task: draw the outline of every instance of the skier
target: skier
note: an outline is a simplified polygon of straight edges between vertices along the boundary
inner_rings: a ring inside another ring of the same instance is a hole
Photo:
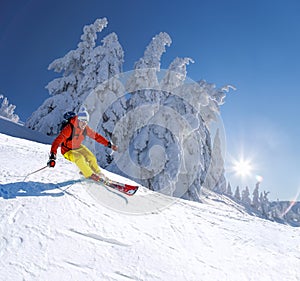
[[[100,143],[110,148],[116,152],[119,148],[101,135],[97,133],[93,130],[87,125],[89,121],[89,115],[86,110],[82,110],[75,116],[71,118],[66,126],[62,130],[53,142],[51,147],[49,159],[47,163],[48,167],[54,167],[55,165],[56,156],[58,147],[61,146],[61,152],[64,157],[68,160],[76,164],[85,178],[89,178],[95,181],[99,181],[103,176],[99,167],[97,163],[97,160],[93,153],[85,146],[82,143],[86,135],[91,138]]]

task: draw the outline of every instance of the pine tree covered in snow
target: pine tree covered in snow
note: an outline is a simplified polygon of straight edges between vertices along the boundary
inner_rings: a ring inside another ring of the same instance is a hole
[[[270,203],[268,197],[269,192],[264,191],[263,194],[261,191],[260,198],[260,206],[259,210],[260,210],[263,216],[268,217],[269,217],[270,213]]]
[[[251,204],[250,194],[248,186],[246,186],[246,188],[242,191],[242,195],[241,199],[243,203],[250,206]]]
[[[125,87],[130,94],[126,109],[127,125],[123,126],[116,139],[122,139],[121,143],[129,144],[129,152],[125,158],[118,162],[118,168],[128,176],[155,190],[159,190],[168,194],[198,201],[200,189],[205,180],[211,157],[211,142],[207,124],[216,117],[217,111],[207,116],[205,123],[200,112],[206,106],[223,101],[223,92],[213,87],[208,87],[204,81],[197,83],[184,83],[186,76],[186,66],[193,61],[189,58],[175,58],[165,73],[160,70],[160,58],[165,50],[165,46],[170,44],[171,40],[166,33],[161,33],[154,37],[145,52],[144,56],[135,64],[135,68]],[[183,119],[191,129],[192,133],[184,136],[184,126],[179,130],[179,119]],[[224,179],[224,171],[221,167],[220,179]],[[180,116],[175,116],[173,112],[177,112]],[[124,136],[128,137],[127,141],[124,141]],[[164,77],[159,81],[159,75]],[[129,128],[136,131],[132,133]],[[220,160],[220,155],[215,157]],[[129,114],[134,111],[134,115]],[[129,139],[133,140],[130,144]]]
[[[206,178],[205,185],[208,189],[211,189],[219,193],[225,193],[226,191],[226,180],[224,174],[225,169],[224,168],[224,161],[222,155],[220,136],[219,129],[217,129],[213,144],[211,160],[210,166],[208,172],[208,174]]]
[[[102,45],[96,47],[97,33],[101,32],[107,25],[107,20],[105,19],[97,19],[93,24],[84,27],[80,42],[75,50],[70,51],[63,57],[55,60],[49,65],[49,69],[53,69],[56,72],[62,73],[62,77],[53,80],[46,87],[51,95],[32,115],[27,121],[25,125],[28,127],[46,134],[58,134],[63,118],[63,114],[67,111],[77,111],[91,90],[100,83],[121,72],[123,60],[123,51],[118,41],[117,35],[113,33],[102,39]]]
[[[283,223],[287,223],[293,226],[300,226],[300,202],[292,201],[289,202],[285,201],[276,201],[278,202],[273,202],[269,203],[269,218],[277,221]]]
[[[257,181],[255,188],[253,192],[252,207],[257,210],[258,210],[260,205],[259,198],[259,187],[260,183],[258,182]]]
[[[234,194],[234,198],[239,201],[241,201],[240,189],[239,186],[237,186]]]
[[[232,197],[232,194],[233,196],[231,185],[229,181],[227,187],[226,191],[226,195],[229,195],[227,196]]]
[[[9,101],[6,96],[5,98],[4,95],[0,95],[0,105],[1,103],[0,110],[0,116],[2,116],[16,123],[19,121],[19,116],[14,113],[16,106],[9,103]]]

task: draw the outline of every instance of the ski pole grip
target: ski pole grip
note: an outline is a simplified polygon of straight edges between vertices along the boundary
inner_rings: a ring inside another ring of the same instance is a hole
[[[56,160],[50,159],[47,164],[49,168],[50,167],[54,168],[55,164],[56,164],[55,161]]]

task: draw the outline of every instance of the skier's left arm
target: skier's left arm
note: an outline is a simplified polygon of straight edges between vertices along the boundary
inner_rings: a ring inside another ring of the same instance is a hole
[[[104,137],[93,130],[89,127],[87,125],[86,130],[87,136],[88,136],[96,141],[101,144],[102,144],[107,147],[113,149],[111,150],[117,151],[118,149],[119,148]]]

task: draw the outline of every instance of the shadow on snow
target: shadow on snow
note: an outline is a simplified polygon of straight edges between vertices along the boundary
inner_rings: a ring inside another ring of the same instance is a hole
[[[62,196],[66,193],[61,188],[65,187],[70,186],[76,183],[81,182],[81,180],[72,180],[58,183],[54,183],[32,182],[33,181],[25,182],[17,182],[5,184],[0,184],[0,197],[6,199],[10,199],[18,197],[37,196],[48,196],[57,197]],[[46,192],[57,189],[61,191],[55,192]]]

